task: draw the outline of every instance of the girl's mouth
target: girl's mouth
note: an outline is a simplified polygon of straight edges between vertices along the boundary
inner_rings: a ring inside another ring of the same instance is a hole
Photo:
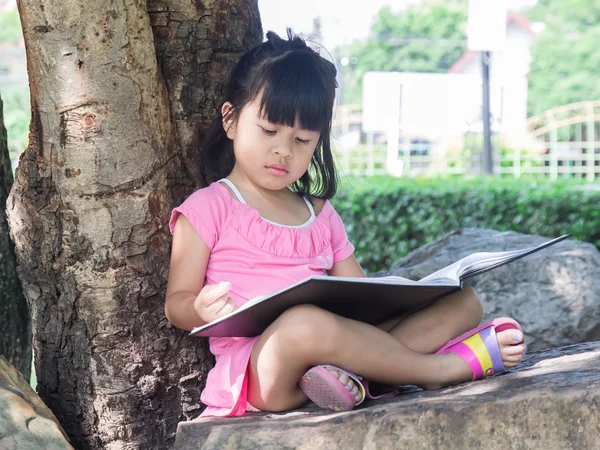
[[[272,174],[278,176],[282,176],[287,174],[288,172],[283,166],[277,165],[269,165],[271,166],[266,166],[267,170]]]

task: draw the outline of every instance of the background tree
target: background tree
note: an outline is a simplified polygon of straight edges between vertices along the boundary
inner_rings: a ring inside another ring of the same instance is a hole
[[[600,52],[597,47],[600,40],[600,3],[595,0],[574,0],[570,2],[562,2],[558,0],[540,0],[537,5],[528,12],[528,16],[531,21],[537,21],[545,23],[545,30],[536,37],[532,50],[532,60],[529,81],[528,113],[532,115],[542,112],[550,108],[579,101],[600,100],[600,80],[597,75],[600,64]]]
[[[10,43],[16,43],[22,36],[21,27],[20,29],[19,22],[18,11],[13,9],[9,11],[3,11],[0,15],[0,42],[5,44]]]
[[[199,393],[211,364],[204,340],[191,338],[170,326],[164,315],[164,296],[168,269],[170,237],[168,224],[171,208],[196,188],[195,154],[209,119],[222,100],[222,83],[233,63],[245,49],[260,42],[262,34],[256,0],[219,2],[103,0],[83,3],[75,0],[52,0],[44,2],[21,0],[18,4],[26,44],[32,115],[28,147],[21,159],[8,203],[9,223],[16,250],[24,291],[31,309],[39,395],[50,406],[77,448],[168,448],[180,419],[200,414]]]
[[[435,72],[447,72],[466,49],[467,2],[446,0],[441,2],[422,2],[395,13],[388,7],[382,8],[378,13],[371,28],[368,38],[340,49],[338,53],[349,58],[351,70],[346,70],[344,78],[345,103],[361,103],[362,77],[366,71]]]
[[[395,13],[389,8],[381,9],[374,21],[368,38],[338,49],[339,56],[348,58],[350,65],[344,68],[344,103],[361,103],[362,77],[368,71],[445,72],[453,65],[466,48],[467,2],[460,0],[446,0],[438,2],[422,2]],[[554,0],[539,0],[536,6],[524,12],[531,22],[543,22],[546,29],[537,35],[531,50],[532,58],[529,80],[528,113],[533,115],[553,107],[579,101],[600,99],[600,83],[596,74],[600,59],[597,44],[600,40],[600,3],[593,0],[576,0],[569,2]]]
[[[27,145],[27,130],[30,119],[29,110],[29,90],[27,84],[4,84],[3,78],[15,75],[13,66],[14,58],[10,55],[22,52],[22,33],[17,9],[6,10],[0,9],[0,55],[0,91],[4,104],[4,123],[9,137],[8,142],[10,159],[14,161]]]
[[[16,260],[13,244],[9,237],[8,226],[6,215],[6,201],[13,181],[13,177],[7,142],[7,135],[4,123],[2,98],[0,98],[0,331],[0,355],[4,355],[28,380],[30,375],[31,363],[31,334],[28,309],[16,271]]]

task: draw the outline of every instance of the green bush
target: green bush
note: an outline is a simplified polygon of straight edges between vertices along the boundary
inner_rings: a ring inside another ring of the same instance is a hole
[[[7,86],[0,86],[0,96],[3,102],[4,124],[7,130],[8,144],[11,159],[17,159],[28,143],[28,129],[30,121],[29,86],[25,85],[11,85]]]
[[[357,259],[369,273],[389,268],[392,263],[412,250],[460,228],[467,227],[487,228],[502,231],[512,230],[523,233],[554,237],[570,232],[574,239],[590,242],[600,248],[600,191],[592,189],[584,184],[575,182],[520,181],[495,178],[484,178],[465,180],[455,178],[435,179],[396,179],[388,177],[375,177],[366,179],[347,179],[332,202],[344,221],[350,239],[355,246]]]

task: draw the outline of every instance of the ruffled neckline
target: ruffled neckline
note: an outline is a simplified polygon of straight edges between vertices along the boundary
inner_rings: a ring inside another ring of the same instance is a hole
[[[256,248],[278,256],[298,258],[314,257],[321,254],[326,248],[330,247],[331,233],[329,219],[332,209],[330,202],[326,200],[321,211],[310,224],[304,227],[292,227],[268,221],[260,216],[258,210],[233,198],[227,187],[215,181],[216,188],[220,194],[224,198],[232,212],[230,226],[236,230],[239,235]]]

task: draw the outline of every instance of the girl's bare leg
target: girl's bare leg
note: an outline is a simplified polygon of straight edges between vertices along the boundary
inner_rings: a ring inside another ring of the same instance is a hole
[[[446,342],[479,325],[482,318],[482,305],[474,289],[469,286],[461,291],[441,299],[425,308],[409,315],[393,319],[379,326],[413,350],[420,353],[429,354],[433,353],[443,346]],[[521,359],[526,347],[523,343],[523,333],[512,330],[513,340],[510,345],[500,346],[502,358],[506,367],[512,367]]]
[[[428,306],[413,313],[394,318],[378,326],[402,342],[411,349],[419,353],[430,354],[435,352],[451,339],[480,324],[483,312],[480,300],[472,287],[468,286],[462,290],[443,298]]]
[[[451,339],[478,325],[482,318],[482,308],[481,303],[474,289],[469,286],[451,295],[443,298],[428,306],[415,312],[402,314],[376,326],[387,332],[400,341],[413,351],[430,355]],[[345,373],[328,366],[328,370],[342,382],[359,401],[360,395],[355,384]]]
[[[415,351],[394,336],[376,327],[338,316],[310,305],[302,305],[286,311],[263,333],[254,346],[250,363],[249,391],[248,400],[254,406],[262,410],[279,411],[295,408],[305,403],[307,399],[297,385],[299,379],[309,367],[319,364],[331,364],[336,365],[375,381],[391,384],[413,384],[430,387],[454,384],[468,380],[472,377],[469,366],[460,358],[454,354],[428,355]],[[498,334],[500,347],[514,344],[512,331],[506,331]],[[404,322],[410,324],[407,317],[398,326]]]

